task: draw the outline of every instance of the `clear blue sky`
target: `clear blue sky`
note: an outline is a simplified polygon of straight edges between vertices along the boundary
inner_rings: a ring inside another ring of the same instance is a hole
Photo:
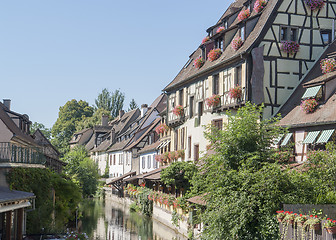
[[[188,59],[189,55],[197,48],[206,33],[206,29],[217,22],[232,1],[172,0],[168,1],[154,0],[136,0],[124,1],[102,0],[5,0],[0,2],[0,100],[8,98],[12,100],[12,109],[20,113],[27,113],[32,121],[42,123],[47,127],[52,127],[58,116],[59,107],[71,99],[84,100],[93,106],[94,100],[104,87],[111,91],[119,89],[126,94],[125,109],[127,109],[130,100],[134,98],[139,106],[144,103],[150,104],[160,93],[162,89],[174,78]]]

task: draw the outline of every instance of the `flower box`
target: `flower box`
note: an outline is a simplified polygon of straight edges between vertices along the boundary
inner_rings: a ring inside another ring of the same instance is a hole
[[[243,20],[248,18],[250,15],[250,10],[248,9],[244,10],[242,10],[238,15],[238,17],[239,21],[243,21]]]
[[[240,99],[242,96],[242,90],[241,86],[238,85],[234,87],[229,90],[229,94],[230,98],[235,99]]]
[[[209,50],[211,51],[208,53],[208,58],[211,62],[217,60],[221,55],[222,54],[221,49],[218,48],[216,49]]]
[[[203,66],[205,61],[204,60],[202,57],[198,57],[200,58],[196,58],[194,62],[194,66],[198,69],[202,67]]]
[[[310,113],[314,112],[314,111],[318,105],[317,101],[313,98],[314,99],[307,99],[302,101],[300,107],[301,105],[301,109],[306,113]]]
[[[231,47],[234,48],[232,49],[236,51],[242,46],[243,42],[241,38],[242,37],[237,36],[239,37],[236,37],[236,38],[232,40],[231,45]]]
[[[183,116],[184,114],[184,110],[182,106],[180,105],[179,105],[175,106],[175,108],[173,109],[173,113],[177,116]]]
[[[299,51],[299,47],[300,47],[298,43],[294,41],[282,41],[281,44],[281,48],[280,48],[283,52],[291,54],[291,55],[297,53]]]
[[[216,33],[219,33],[225,30],[226,29],[222,26],[218,28],[217,27]]]
[[[219,105],[220,103],[220,96],[215,94],[210,97],[206,99],[206,103],[208,107],[214,107]]]
[[[333,58],[326,58],[321,60],[320,65],[323,75],[324,74],[332,72],[336,70],[336,60]]]
[[[332,235],[336,234],[336,226],[332,226],[334,227],[326,227],[326,229],[329,234],[334,234]]]
[[[267,4],[267,0],[256,0],[255,4],[254,5],[254,11],[258,13],[262,11]]]
[[[207,36],[202,40],[202,44],[204,44],[210,40],[210,38],[211,37]]]
[[[160,125],[155,128],[156,133],[159,134],[167,132],[169,129],[169,128],[165,123],[161,123]]]
[[[325,4],[323,0],[305,0],[306,3],[309,8],[313,11],[320,9],[325,5],[323,4]]]

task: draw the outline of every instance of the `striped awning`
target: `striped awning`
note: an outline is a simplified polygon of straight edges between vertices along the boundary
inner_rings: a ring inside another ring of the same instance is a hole
[[[326,130],[322,131],[321,135],[320,136],[316,142],[317,143],[324,143],[328,142],[328,141],[332,135],[335,130],[336,129],[328,129],[330,130]]]
[[[313,132],[309,132],[305,139],[304,138],[303,144],[309,144],[313,143],[320,132],[321,131],[311,131]]]
[[[289,141],[293,134],[294,133],[288,133],[283,140],[281,144],[281,146],[283,146],[287,145],[287,144]]]
[[[302,99],[310,98],[315,97],[316,97],[316,96],[321,88],[321,86],[317,86],[313,87],[307,88],[303,96],[302,95]]]
[[[273,140],[273,144],[277,145],[278,143],[279,145],[280,140],[283,138],[284,134],[280,134],[279,137],[278,137]]]

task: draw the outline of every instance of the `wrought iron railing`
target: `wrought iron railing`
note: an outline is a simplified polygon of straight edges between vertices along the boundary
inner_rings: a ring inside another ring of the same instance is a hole
[[[36,164],[45,164],[46,160],[46,159],[45,155],[41,152],[40,152],[38,148],[30,147],[26,147],[18,146],[8,142],[0,142],[0,163],[15,163]]]

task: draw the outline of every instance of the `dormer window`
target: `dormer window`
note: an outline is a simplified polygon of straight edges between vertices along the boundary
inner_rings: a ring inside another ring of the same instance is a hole
[[[245,26],[242,26],[240,29],[240,36],[243,42],[244,40],[245,42]]]
[[[305,99],[313,98],[317,99],[321,99],[322,97],[322,87],[321,85],[319,86],[311,87],[307,88],[305,92],[302,97],[303,101]]]
[[[329,30],[321,30],[321,34],[322,40],[324,45],[329,45],[327,44],[331,43],[331,31]]]
[[[218,38],[216,41],[216,48],[222,49],[221,50],[223,53],[224,49],[224,42],[223,38]]]
[[[224,28],[227,29],[228,29],[228,23],[225,19],[224,24]]]

